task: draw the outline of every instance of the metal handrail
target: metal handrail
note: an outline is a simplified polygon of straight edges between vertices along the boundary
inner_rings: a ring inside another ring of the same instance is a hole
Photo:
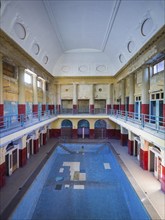
[[[24,115],[25,114],[16,115],[12,115],[0,117],[0,133],[5,132],[9,130],[21,127],[27,127],[45,120],[49,119],[51,117],[56,115],[56,114],[53,110],[49,110],[47,111],[43,111],[39,112],[31,113]]]
[[[147,114],[138,114],[134,112],[132,112],[117,110],[111,109],[109,114],[112,116],[114,116],[116,118],[124,120],[126,122],[133,122],[135,124],[139,125],[143,130],[143,128],[147,128],[158,131],[159,132],[165,133],[165,117],[163,117]]]
[[[91,114],[106,114],[110,116],[114,117],[125,122],[129,122],[137,125],[142,129],[147,128],[157,131],[155,132],[160,132],[165,133],[165,117],[155,116],[156,115],[143,114],[139,114],[134,112],[122,111],[123,110],[110,109],[107,113],[105,108],[96,108],[90,113],[89,114],[89,109],[79,109],[76,111],[73,109],[61,109],[59,112],[55,110],[50,110],[32,113],[24,115],[25,114],[17,115],[13,115],[0,117],[0,133],[2,133],[12,129],[23,127],[27,127],[40,122],[48,119],[53,116],[57,116],[59,114],[80,114],[85,113],[90,115]]]

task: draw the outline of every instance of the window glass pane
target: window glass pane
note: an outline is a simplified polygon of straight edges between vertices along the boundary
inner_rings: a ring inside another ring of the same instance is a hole
[[[154,74],[158,73],[157,72],[157,65],[154,65]]]
[[[164,69],[164,60],[159,63],[158,64],[158,72],[165,70]]]
[[[160,93],[156,94],[156,99],[159,99],[159,94]]]
[[[32,82],[32,80],[31,75],[30,75],[26,73],[25,74],[24,79],[26,83],[31,84]]]

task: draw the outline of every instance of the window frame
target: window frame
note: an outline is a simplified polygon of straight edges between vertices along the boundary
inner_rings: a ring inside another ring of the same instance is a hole
[[[156,62],[152,65],[152,74],[153,76],[160,73],[160,72],[165,71],[165,59],[162,59]],[[158,66],[162,61],[164,63],[163,68],[162,70],[158,70],[159,68],[159,66]],[[155,68],[156,66],[156,71],[154,70]]]

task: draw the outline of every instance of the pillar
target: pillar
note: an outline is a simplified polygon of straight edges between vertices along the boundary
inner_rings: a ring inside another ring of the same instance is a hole
[[[48,110],[49,110],[51,114],[53,114],[55,109],[54,107],[56,102],[56,97],[55,92],[56,94],[56,88],[54,84],[52,82],[49,92],[49,99]],[[59,94],[60,96],[60,92],[59,90]],[[60,88],[59,89],[60,91]]]
[[[94,128],[90,128],[90,135],[89,133],[90,139],[94,139]]]
[[[120,83],[121,83],[121,102],[120,109],[121,111],[125,111],[125,79],[122,79]]]
[[[129,77],[129,107],[128,111],[130,112],[134,112],[134,74],[130,74]]]
[[[128,153],[129,155],[133,155],[133,150],[134,140],[134,136],[132,132],[130,131],[128,131]]]
[[[142,169],[147,170],[148,170],[148,154],[149,142],[141,138],[141,142],[140,155],[140,165]]]
[[[161,164],[161,189],[164,193],[165,191],[165,149],[162,149],[161,152],[162,161]]]
[[[38,115],[38,100],[37,85],[37,75],[35,74],[31,75],[33,76],[33,113],[37,115]]]
[[[117,85],[113,85],[113,99],[112,97],[113,101],[113,110],[115,111],[113,111],[115,114],[116,110],[119,110],[119,103],[116,96],[116,89]]]
[[[89,103],[90,107],[90,112],[89,110],[90,114],[94,114],[94,86],[92,83],[91,87],[91,91],[90,94],[91,92],[90,97]]]
[[[121,144],[122,146],[126,146],[128,142],[128,131],[123,127],[121,127],[121,131],[120,138]]]
[[[27,136],[26,135],[22,137],[21,142],[21,148],[19,150],[19,166],[22,167],[26,164],[27,160],[27,153],[26,140]]]
[[[19,92],[18,97],[18,115],[26,115],[26,107],[25,94],[25,90],[24,75],[25,69],[22,67],[18,67],[18,92],[19,90],[18,94]]]
[[[1,147],[0,150],[0,188],[4,186],[5,184],[6,170],[5,155],[5,151],[6,153],[5,147]]]
[[[60,113],[61,107],[61,86],[59,83],[57,86],[57,102],[56,109],[58,113]]]
[[[113,103],[113,84],[108,84],[107,87],[107,93],[106,108],[106,113],[109,114],[111,109],[112,109]]]
[[[42,90],[43,94],[42,107],[42,115],[44,115],[44,113],[46,110],[46,82],[43,78],[42,80]]]
[[[115,129],[115,139],[120,140],[121,138],[120,127],[117,123]]]
[[[4,109],[4,105],[3,94],[3,66],[2,57],[3,59],[1,52],[0,54],[0,127],[3,126],[4,122],[3,124]]]
[[[78,97],[77,90],[77,85],[75,82],[73,85],[73,114],[74,114],[78,113],[78,109],[77,98]]]
[[[142,112],[140,113],[145,114],[149,114],[149,69],[150,68],[146,67],[143,69],[142,78]]]

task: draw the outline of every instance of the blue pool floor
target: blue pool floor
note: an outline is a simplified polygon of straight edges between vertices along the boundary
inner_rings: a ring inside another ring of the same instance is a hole
[[[144,208],[126,177],[108,146],[99,144],[94,145],[90,144],[84,145],[84,150],[80,144],[65,144],[66,149],[59,147],[56,150],[54,154],[55,158],[49,174],[36,206],[32,219],[49,220],[49,219],[58,220],[78,220],[83,219],[94,220],[127,220],[131,219],[134,220],[138,219],[140,220],[151,219]],[[79,164],[79,168],[76,167],[74,175],[71,176],[71,168],[69,164]],[[85,175],[85,179],[79,179],[76,175],[81,175],[81,174]],[[67,151],[67,149],[71,150],[71,153]],[[108,167],[106,170],[105,163]]]

